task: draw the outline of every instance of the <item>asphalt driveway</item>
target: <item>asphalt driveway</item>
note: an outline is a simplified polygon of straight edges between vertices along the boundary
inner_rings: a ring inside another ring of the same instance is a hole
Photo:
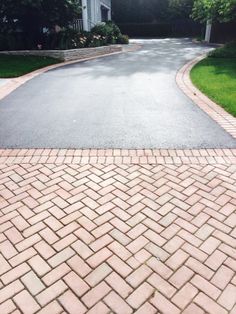
[[[19,88],[0,102],[0,148],[151,148],[229,148],[236,147],[236,141],[209,117],[196,106],[178,88],[175,81],[176,71],[188,61],[208,49],[192,43],[186,39],[161,39],[157,40],[142,40],[142,49],[138,51],[111,56],[91,61],[75,64],[52,70],[35,78]]]

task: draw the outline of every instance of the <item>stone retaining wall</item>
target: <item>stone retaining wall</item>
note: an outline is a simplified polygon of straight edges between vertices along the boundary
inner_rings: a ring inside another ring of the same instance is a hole
[[[98,56],[122,51],[122,47],[118,45],[111,45],[109,46],[105,46],[93,48],[72,49],[70,50],[31,50],[9,51],[0,51],[0,54],[15,55],[25,55],[44,56],[51,57],[59,59],[63,61],[71,61],[76,60]]]

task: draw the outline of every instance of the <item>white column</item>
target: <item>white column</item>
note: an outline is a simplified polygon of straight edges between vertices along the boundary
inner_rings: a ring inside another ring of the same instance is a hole
[[[209,43],[211,38],[212,23],[212,21],[210,20],[208,20],[206,25],[205,40],[205,41]]]
[[[95,5],[94,10],[94,18],[93,23],[96,24],[100,21],[99,16],[98,18],[99,11],[101,7],[100,2],[100,0],[94,0],[94,7]]]
[[[90,30],[88,28],[88,13],[87,0],[82,0],[82,11],[83,25],[83,29],[86,31]]]
[[[92,27],[93,27],[95,23],[96,25],[96,20],[95,22],[96,16],[96,0],[93,0],[91,3],[91,17]]]

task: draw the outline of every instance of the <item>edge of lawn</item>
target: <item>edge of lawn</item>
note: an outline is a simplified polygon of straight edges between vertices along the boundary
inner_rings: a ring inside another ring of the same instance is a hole
[[[63,63],[63,61],[62,60],[50,57],[43,56],[21,55],[14,55],[0,54],[0,78],[3,79],[11,79],[20,77],[27,74],[35,71],[49,66]]]
[[[233,116],[236,117],[236,54],[234,58],[230,53],[229,57],[221,56],[219,50],[223,48],[217,48],[213,53],[213,58],[210,54],[193,66],[190,72],[190,78],[195,87],[199,89],[203,93],[210,99],[220,106]],[[214,58],[214,54],[220,55]],[[224,51],[228,48],[223,47]]]
[[[19,87],[24,84],[28,81],[34,78],[39,75],[51,70],[61,67],[73,64],[87,61],[113,55],[120,54],[124,52],[122,49],[121,51],[109,53],[101,55],[94,56],[81,59],[74,60],[68,61],[64,61],[50,65],[40,68],[39,68],[21,76],[11,78],[7,79],[10,80],[5,84],[2,85],[4,86],[0,86],[0,100],[6,97],[7,96]],[[1,79],[5,79],[7,78],[3,78]]]

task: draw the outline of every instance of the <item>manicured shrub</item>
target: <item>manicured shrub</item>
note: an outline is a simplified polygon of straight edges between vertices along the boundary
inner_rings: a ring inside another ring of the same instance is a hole
[[[98,47],[104,45],[105,45],[106,40],[105,42],[106,37],[99,35],[90,33],[89,37],[88,38],[87,46],[90,47]]]
[[[8,34],[4,34],[0,33],[0,50],[13,50],[36,49],[40,49],[44,50],[49,49],[59,49],[63,50],[90,47],[95,47],[104,46],[108,44],[124,43],[128,43],[128,38],[122,35],[118,26],[111,21],[104,23],[100,23],[92,28],[91,32],[86,31],[80,32],[69,27],[63,28],[58,32],[54,30],[48,31],[45,33],[41,34],[40,39],[34,42],[30,42],[24,34],[23,32],[19,32]]]
[[[103,22],[101,23],[100,23],[94,26],[91,30],[92,33],[98,35],[100,35],[106,37],[113,35],[113,30],[111,26],[108,24]]]
[[[236,41],[232,42],[227,44],[223,47],[218,48],[214,50],[209,53],[209,57],[216,58],[236,58]]]
[[[129,44],[129,36],[127,35],[122,35],[122,34],[118,36],[117,41],[118,44]]]
[[[106,24],[108,26],[112,29],[112,35],[117,38],[118,37],[121,35],[121,31],[119,27],[112,21],[107,21]]]
[[[94,34],[102,36],[104,39],[105,37],[105,44],[116,44],[118,40],[118,38],[122,35],[120,30],[118,26],[113,22],[111,21],[106,22],[100,23],[93,27],[91,31]]]

